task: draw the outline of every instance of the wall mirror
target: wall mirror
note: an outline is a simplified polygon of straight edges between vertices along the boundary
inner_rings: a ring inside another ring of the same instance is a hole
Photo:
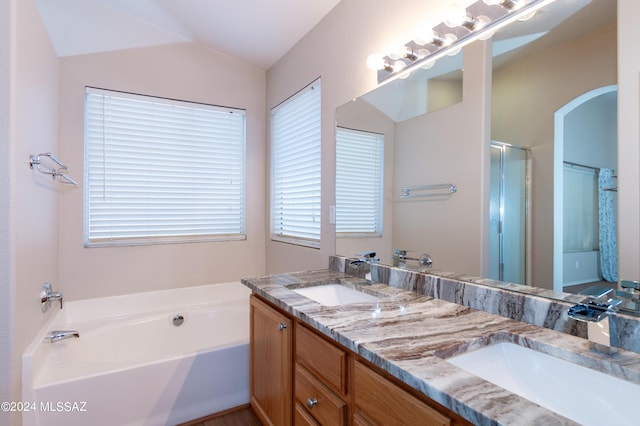
[[[493,54],[488,66],[462,65],[473,43],[461,54],[440,59],[434,66],[386,84],[337,109],[337,136],[336,253],[351,257],[362,251],[376,250],[382,264],[392,264],[395,249],[407,250],[407,257],[419,258],[422,253],[431,254],[434,270],[449,271],[573,293],[602,279],[616,283],[617,250],[615,246],[617,129],[617,33],[615,0],[572,0],[554,2],[523,23],[518,21],[498,31],[489,42]],[[348,154],[339,150],[350,142],[339,135],[348,130],[374,135],[384,142],[380,159],[370,156],[374,149],[362,147]],[[380,194],[362,214],[376,224],[353,231],[348,220],[358,221],[352,208],[363,187]],[[372,174],[359,171],[358,158],[369,167],[376,167],[382,172],[372,181],[357,183],[339,175],[346,169],[356,176]],[[490,105],[480,99],[481,85],[490,92]],[[403,196],[417,186],[416,198]],[[604,233],[607,244],[600,243]],[[491,128],[483,134],[483,125]],[[601,258],[607,252],[605,266]],[[458,192],[449,191],[454,184]]]

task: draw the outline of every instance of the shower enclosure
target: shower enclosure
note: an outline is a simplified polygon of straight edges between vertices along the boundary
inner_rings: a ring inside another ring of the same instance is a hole
[[[490,253],[489,258],[490,266],[489,270],[490,278],[520,284],[529,284],[527,258],[529,239],[529,202],[530,162],[528,150],[512,145],[499,142],[492,142],[490,160],[491,164],[490,173]]]

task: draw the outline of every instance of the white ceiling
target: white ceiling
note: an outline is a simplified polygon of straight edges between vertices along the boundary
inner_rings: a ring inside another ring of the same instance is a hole
[[[268,69],[291,48],[341,0],[36,0],[37,6],[57,54],[62,57],[82,54],[191,41],[236,58],[263,69]]]

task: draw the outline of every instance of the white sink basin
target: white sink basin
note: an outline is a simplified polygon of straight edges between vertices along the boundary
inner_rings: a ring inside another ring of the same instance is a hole
[[[378,298],[372,295],[338,284],[328,284],[315,286],[291,289],[295,292],[326,306],[332,306],[343,305],[362,302],[374,302],[378,300]]]
[[[637,407],[640,389],[639,385],[527,348],[511,343],[499,343],[447,359],[446,361],[473,374],[508,390],[583,425],[637,425],[640,420]]]

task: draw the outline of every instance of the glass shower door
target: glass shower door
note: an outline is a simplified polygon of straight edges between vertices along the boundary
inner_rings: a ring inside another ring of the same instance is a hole
[[[490,223],[489,227],[490,235],[490,278],[521,284],[527,284],[527,255],[528,203],[529,197],[527,184],[528,180],[528,150],[510,145],[492,141],[491,148],[490,201]]]

